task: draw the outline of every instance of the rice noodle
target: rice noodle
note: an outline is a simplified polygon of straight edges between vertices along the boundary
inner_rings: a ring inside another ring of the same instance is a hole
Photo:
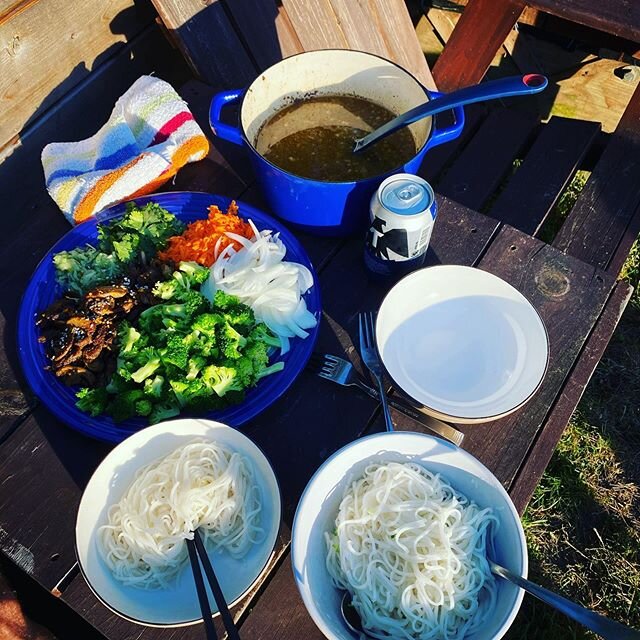
[[[414,463],[376,464],[368,465],[363,476],[348,487],[341,502],[334,532],[325,534],[328,549],[326,566],[336,586],[351,593],[353,603],[369,636],[384,639],[392,638],[450,640],[463,638],[481,627],[496,601],[496,585],[487,563],[485,549],[487,530],[490,524],[498,522],[491,509],[482,509],[457,492],[439,476]]]
[[[205,543],[209,548],[222,549],[239,559],[262,537],[263,531],[259,526],[261,506],[260,493],[249,460],[219,444],[197,439],[141,469],[119,502],[109,508],[108,523],[98,530],[99,550],[115,578],[127,585],[145,589],[156,589],[170,586],[189,558],[185,540],[193,538],[193,532],[197,527],[204,535]]]

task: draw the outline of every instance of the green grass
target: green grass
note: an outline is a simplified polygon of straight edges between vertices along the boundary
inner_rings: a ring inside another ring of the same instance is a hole
[[[530,576],[533,580],[612,618],[640,628],[640,404],[640,293],[640,247],[637,240],[621,273],[636,289],[612,340],[562,438],[546,471],[523,517],[530,558]],[[511,640],[568,640],[598,637],[532,597],[525,596],[523,607],[507,637]],[[542,238],[548,241],[553,238],[586,182],[587,172],[578,172],[546,223]]]

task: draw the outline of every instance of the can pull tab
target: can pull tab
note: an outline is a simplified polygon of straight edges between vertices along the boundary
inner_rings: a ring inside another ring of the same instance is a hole
[[[387,204],[392,207],[395,205],[402,209],[406,209],[415,204],[422,198],[424,193],[423,190],[414,185],[411,184],[403,186],[398,189],[391,191],[388,195],[389,200]]]

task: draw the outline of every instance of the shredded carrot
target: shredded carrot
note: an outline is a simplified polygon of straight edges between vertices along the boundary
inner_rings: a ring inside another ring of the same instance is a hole
[[[227,231],[248,238],[253,238],[253,231],[250,225],[239,217],[236,202],[232,201],[225,214],[215,205],[211,205],[208,209],[209,213],[207,219],[196,221],[188,225],[183,234],[169,238],[167,248],[157,255],[162,261],[172,261],[176,263],[183,261],[194,261],[209,268],[221,252],[230,244],[238,251],[241,247],[240,243],[226,236]]]

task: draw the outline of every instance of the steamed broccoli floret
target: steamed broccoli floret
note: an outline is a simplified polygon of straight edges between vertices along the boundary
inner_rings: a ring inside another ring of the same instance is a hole
[[[126,353],[131,352],[134,346],[140,341],[141,335],[134,327],[124,324],[121,329],[120,336],[121,352]]]
[[[228,367],[214,365],[210,365],[202,371],[202,379],[206,386],[213,390],[220,398],[230,391],[242,391],[242,386],[237,377],[235,369]]]
[[[165,327],[164,320],[168,319],[173,320],[188,319],[189,316],[187,307],[184,303],[174,304],[170,304],[157,305],[150,307],[141,313],[139,317],[139,324],[142,330],[147,333],[152,334]]]
[[[226,366],[235,370],[237,378],[242,386],[243,387],[251,387],[255,382],[255,370],[252,362],[250,358],[243,356],[235,360],[231,360],[227,361]]]
[[[166,300],[173,298],[175,294],[178,287],[178,283],[174,280],[168,280],[170,281],[157,282],[153,288],[152,293],[157,297]]]
[[[248,336],[249,341],[262,342],[269,346],[279,348],[281,345],[279,338],[271,333],[271,332],[265,323],[259,323],[251,330]]]
[[[188,368],[186,376],[186,380],[194,380],[200,372],[206,365],[207,361],[205,358],[196,356],[189,359],[188,362]]]
[[[275,373],[282,371],[284,368],[284,362],[280,361],[270,366],[265,368],[258,372],[256,377],[256,381],[260,379]]]
[[[222,315],[214,313],[205,313],[197,316],[192,324],[193,331],[200,332],[207,334],[213,335],[215,331],[215,327],[221,324],[225,321]]]
[[[179,292],[176,297],[183,302],[186,308],[186,311],[189,316],[193,316],[203,312],[209,309],[209,304],[206,298],[199,293],[198,292],[189,290],[184,292]]]
[[[164,385],[164,379],[161,375],[156,375],[153,379],[147,378],[144,382],[144,392],[145,394],[154,398],[161,398],[162,396]]]
[[[242,354],[240,350],[245,346],[247,342],[246,338],[237,331],[227,322],[224,326],[220,327],[217,335],[222,352],[225,357],[233,359],[240,358]]]
[[[149,417],[150,424],[155,424],[179,415],[180,411],[180,407],[176,401],[167,401],[154,405],[153,409]]]
[[[200,285],[206,281],[209,275],[209,268],[203,266],[195,262],[188,262],[184,261],[179,263],[178,269],[186,275],[192,285],[196,286]]]
[[[143,353],[147,358],[146,362],[141,366],[131,373],[131,379],[137,383],[141,383],[146,379],[155,373],[155,371],[161,366],[161,360],[156,351],[152,349],[145,349]]]
[[[188,358],[188,350],[181,336],[177,335],[173,335],[168,338],[166,348],[161,351],[161,355],[163,363],[169,363],[181,369],[187,368]]]
[[[241,304],[237,297],[226,293],[218,288],[214,295],[213,302],[213,306],[224,311],[227,311],[232,309],[239,304]]]
[[[136,402],[135,406],[136,414],[140,416],[148,416],[152,413],[153,409],[153,404],[150,400],[146,399],[141,399]]]
[[[208,398],[212,395],[212,391],[201,378],[190,381],[178,380],[171,380],[170,384],[178,402],[181,407],[191,405],[200,399]]]
[[[250,359],[254,369],[259,370],[267,366],[269,361],[269,355],[267,345],[263,342],[250,341],[243,350],[243,356]]]
[[[93,417],[97,416],[105,412],[109,399],[109,395],[106,388],[96,388],[92,389],[86,388],[81,388],[76,394],[77,401],[76,405],[80,410],[90,414]]]
[[[108,408],[109,413],[111,414],[115,422],[121,422],[137,415],[137,411],[136,406],[139,400],[143,399],[144,395],[143,390],[135,389],[116,395],[113,399]]]

